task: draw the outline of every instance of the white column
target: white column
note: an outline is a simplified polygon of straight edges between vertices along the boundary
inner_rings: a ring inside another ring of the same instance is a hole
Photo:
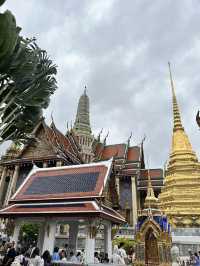
[[[108,222],[108,223],[104,225],[104,249],[105,253],[108,253],[108,258],[110,259],[112,255],[112,242],[111,235],[112,231],[111,233],[112,227],[111,222]]]
[[[116,176],[116,187],[118,195],[118,199],[120,200],[120,181],[119,176]]]
[[[133,228],[137,222],[137,197],[136,182],[136,177],[132,176],[131,179],[132,196],[132,216]]]
[[[88,232],[87,233],[85,244],[85,261],[88,265],[89,263],[93,264],[94,263],[94,259],[95,245],[95,237],[90,234],[90,230],[91,229],[87,228]]]
[[[39,232],[38,236],[37,245],[41,253],[43,246],[44,239],[45,229],[45,224],[43,223],[42,222],[39,226]]]
[[[73,221],[75,222],[69,224],[69,246],[70,250],[73,250],[71,251],[75,252],[77,251],[77,247],[78,233],[78,224],[79,226],[78,222],[77,222]]]
[[[3,193],[3,192],[5,184],[5,179],[7,171],[7,168],[5,167],[4,166],[3,171],[1,176],[0,185],[0,204],[3,204],[2,200],[4,199],[2,199]]]
[[[56,164],[57,167],[62,166],[62,161],[57,161]]]
[[[10,181],[10,182],[7,193],[6,198],[4,202],[4,205],[7,205],[11,197],[15,191],[16,189],[16,185],[19,173],[19,165],[16,165],[15,168],[14,173],[11,180]]]
[[[47,162],[43,162],[43,168],[47,168],[48,167],[48,163]]]
[[[15,221],[15,223],[14,232],[12,237],[12,241],[15,241],[16,245],[17,244],[19,236],[21,225],[22,224],[18,221]]]
[[[44,237],[42,253],[46,250],[49,250],[50,254],[54,253],[53,252],[55,239],[56,229],[56,221],[48,221],[50,222],[46,222],[45,227]]]

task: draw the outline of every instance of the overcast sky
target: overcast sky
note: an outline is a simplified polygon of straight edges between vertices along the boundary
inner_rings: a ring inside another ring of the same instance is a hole
[[[171,94],[169,83],[169,76],[167,62],[171,61],[173,74],[175,82],[178,101],[181,109],[183,123],[196,152],[200,152],[200,133],[195,122],[195,116],[200,104],[200,0],[194,0],[153,0],[128,0],[124,1],[118,0],[42,0],[7,0],[2,9],[10,9],[16,17],[17,23],[22,29],[21,34],[25,37],[35,36],[40,47],[45,48],[58,67],[58,90],[51,99],[51,103],[45,114],[48,122],[52,111],[57,126],[62,132],[66,131],[67,121],[74,120],[79,97],[82,93],[85,85],[87,85],[90,102],[91,125],[95,136],[103,126],[105,135],[110,130],[108,143],[119,143],[126,142],[131,132],[133,132],[132,145],[139,144],[145,133],[147,137],[145,143],[145,155],[149,162],[149,167],[162,167],[168,158],[170,148],[172,129]]]

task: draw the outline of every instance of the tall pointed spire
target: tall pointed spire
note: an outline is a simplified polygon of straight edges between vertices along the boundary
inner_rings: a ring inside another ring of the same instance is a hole
[[[174,122],[173,129],[174,131],[179,130],[183,130],[183,126],[182,125],[180,113],[176,97],[175,92],[174,83],[173,81],[171,69],[170,62],[168,62],[170,78],[171,87],[172,91],[173,105],[173,116]]]
[[[152,208],[157,209],[158,207],[158,200],[155,196],[154,191],[152,185],[149,169],[148,170],[148,180],[147,195],[145,199],[145,203],[144,204],[145,208],[150,208],[148,209]]]
[[[82,133],[90,135],[91,133],[90,121],[89,112],[89,98],[87,94],[86,87],[85,85],[84,91],[79,100],[77,112],[75,121],[74,126],[74,130],[78,133]]]
[[[184,154],[190,154],[191,156],[190,160],[194,160],[197,161],[196,155],[194,153],[192,149],[192,147],[188,137],[185,132],[184,128],[182,125],[180,112],[175,92],[175,88],[173,80],[172,75],[170,64],[171,63],[168,63],[169,69],[170,78],[170,82],[172,93],[173,116],[173,127],[172,144],[172,148],[170,158],[169,165],[174,164],[175,160],[174,156],[176,156],[176,161],[181,161],[179,160],[185,161]]]
[[[191,225],[192,227],[194,221],[193,217],[198,217],[200,220],[200,190],[199,186],[200,178],[200,165],[197,158],[196,154],[193,150],[191,144],[187,135],[182,125],[180,112],[175,93],[175,88],[169,63],[170,81],[172,92],[173,114],[173,120],[172,145],[168,163],[167,168],[165,172],[165,183],[160,195],[159,194],[160,206],[163,212],[170,217],[171,223],[177,226]]]
[[[93,148],[92,144],[94,139],[91,129],[90,124],[89,102],[89,98],[87,94],[87,89],[85,85],[84,90],[84,91],[79,100],[76,117],[74,125],[73,130],[75,134],[78,138],[79,144],[81,148],[81,151],[84,162],[88,163],[92,161],[94,157]]]

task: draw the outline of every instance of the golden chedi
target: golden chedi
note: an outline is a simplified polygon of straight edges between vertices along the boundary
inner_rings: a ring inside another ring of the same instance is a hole
[[[196,227],[200,225],[200,165],[196,154],[193,150],[191,144],[182,124],[181,119],[179,108],[175,94],[175,90],[170,67],[169,63],[170,79],[172,92],[173,104],[173,125],[172,144],[171,151],[167,168],[165,175],[164,186],[159,197],[160,202],[160,206],[162,210],[168,217],[171,224],[175,227]]]

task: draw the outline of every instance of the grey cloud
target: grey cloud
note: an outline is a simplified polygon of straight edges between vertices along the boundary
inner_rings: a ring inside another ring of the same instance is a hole
[[[88,87],[88,93],[90,97],[91,109],[91,122],[95,135],[104,126],[104,134],[110,129],[109,143],[125,142],[132,130],[134,134],[132,144],[139,144],[144,134],[148,135],[145,145],[146,157],[149,157],[149,164],[153,167],[162,167],[168,156],[171,143],[172,124],[171,97],[167,61],[171,60],[172,64],[178,99],[181,108],[184,125],[194,147],[199,152],[199,132],[195,123],[195,114],[200,104],[200,79],[199,75],[200,57],[199,32],[200,16],[199,1],[178,0],[156,1],[145,0],[125,1],[115,0],[104,1],[92,0],[84,1],[76,0],[44,1],[28,0],[7,0],[5,7],[11,10],[16,16],[18,24],[23,28],[22,34],[26,36],[36,36],[41,47],[45,48],[58,66],[58,90],[52,98],[50,106],[45,112],[48,122],[52,111],[57,125],[62,131],[66,131],[66,121],[74,120],[78,99],[82,92],[85,83]]]

